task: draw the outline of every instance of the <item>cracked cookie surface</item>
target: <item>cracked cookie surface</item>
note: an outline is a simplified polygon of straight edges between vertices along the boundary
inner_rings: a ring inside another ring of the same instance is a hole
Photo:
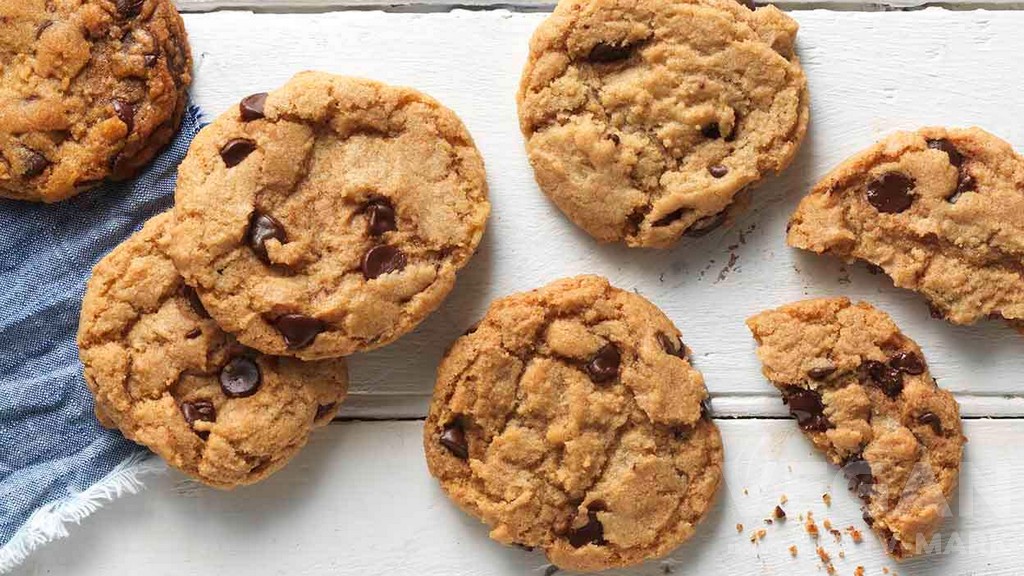
[[[176,194],[173,259],[218,323],[245,344],[266,353],[315,358],[345,355],[382,346],[412,329],[440,304],[479,244],[490,209],[482,159],[466,129],[456,115],[423,93],[366,80],[309,72],[298,74],[279,90],[246,98],[199,133],[180,169]]]
[[[934,315],[958,324],[968,324],[989,316],[1004,318],[1019,326],[1024,316],[1024,159],[1002,140],[979,129],[926,128],[914,133],[896,133],[839,165],[804,198],[790,220],[787,241],[793,247],[835,255],[849,261],[860,259],[883,269],[896,286],[919,292],[929,301]]]
[[[0,197],[43,202],[59,201],[93,187],[105,179],[120,180],[134,176],[175,135],[182,117],[191,80],[191,58],[183,22],[170,0],[13,0],[0,3]]]
[[[311,430],[331,421],[347,392],[347,366],[343,359],[308,362],[260,355],[221,331],[180,277],[167,254],[171,213],[157,216],[97,264],[84,297],[78,339],[85,380],[95,397],[97,417],[104,426],[120,428],[127,438],[150,448],[173,466],[209,485],[225,488],[256,482],[280,469],[306,442]]]
[[[824,298],[798,302],[754,316],[746,321],[756,340],[764,374],[780,392],[803,432],[833,463],[842,466],[853,492],[864,501],[864,518],[895,557],[907,557],[924,552],[949,509],[948,504],[957,484],[964,442],[958,406],[952,395],[938,387],[917,344],[901,333],[889,316],[864,302],[854,304],[845,298]]]
[[[793,49],[797,23],[772,6],[751,11],[730,0],[563,0],[534,33],[518,96],[520,124],[538,185],[571,220],[600,241],[622,241],[631,246],[669,247],[683,235],[700,236],[722,223],[727,213],[741,204],[738,195],[789,164],[805,136],[809,113],[806,80]]]
[[[689,537],[710,508],[722,476],[723,451],[720,435],[707,410],[707,393],[701,374],[689,364],[679,331],[659,309],[638,295],[614,288],[603,277],[583,276],[556,282],[538,290],[513,295],[494,302],[476,329],[456,341],[442,362],[424,432],[424,448],[429,469],[452,500],[491,527],[491,537],[501,543],[541,548],[552,562],[561,568],[588,571],[633,564],[666,554]]]

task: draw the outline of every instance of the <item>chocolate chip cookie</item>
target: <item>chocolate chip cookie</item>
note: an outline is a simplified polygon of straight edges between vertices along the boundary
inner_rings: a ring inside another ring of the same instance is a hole
[[[344,359],[310,362],[265,356],[243,346],[219,329],[203,308],[193,290],[184,284],[167,254],[171,216],[167,212],[150,220],[143,229],[97,263],[84,298],[78,338],[85,379],[95,397],[97,417],[106,426],[120,428],[126,437],[152,449],[174,467],[209,485],[224,488],[253,483],[280,469],[305,444],[311,429],[331,421],[347,391],[347,369]]]
[[[176,264],[218,323],[242,342],[266,353],[292,355],[307,359],[344,355],[385,345],[412,329],[442,302],[481,239],[490,209],[482,159],[464,126],[455,114],[424,94],[367,80],[309,72],[299,74],[277,91],[247,97],[197,135],[178,174],[172,254]]]
[[[21,0],[0,2],[0,197],[35,201],[52,202],[68,198],[109,178],[119,180],[131,177],[171,140],[181,121],[191,80],[191,58],[183,22],[170,0]]]
[[[623,241],[630,246],[669,247],[683,235],[700,236],[721,224],[740,193],[788,166],[803,140],[809,116],[806,80],[794,51],[797,23],[772,6],[751,11],[730,0],[563,0],[534,33],[518,96],[520,124],[538,184],[554,203],[574,222],[600,241]]]
[[[900,559],[924,552],[941,522],[957,483],[964,443],[958,407],[952,395],[936,386],[918,344],[900,332],[889,316],[866,303],[854,304],[844,297],[802,301],[756,315],[746,321],[756,340],[765,376],[778,388],[804,434],[834,463],[843,467],[854,493],[864,501],[864,520],[874,529],[892,555]]]
[[[921,293],[930,303],[934,315],[958,324],[969,324],[986,317],[1001,317],[1019,325],[1024,316],[1024,159],[1002,140],[979,129],[926,128],[914,133],[896,133],[846,161],[821,181],[801,203],[790,220],[787,241],[791,246],[841,257],[846,261],[863,260],[884,270],[897,286]]]
[[[464,510],[485,522],[498,542],[542,549],[553,563],[564,569],[589,571],[633,564],[664,555],[693,535],[696,525],[710,509],[722,476],[723,455],[721,437],[707,410],[708,395],[701,374],[690,365],[679,331],[659,309],[638,295],[614,288],[603,277],[581,276],[495,301],[475,330],[456,341],[442,362],[423,436],[428,467],[450,497]]]

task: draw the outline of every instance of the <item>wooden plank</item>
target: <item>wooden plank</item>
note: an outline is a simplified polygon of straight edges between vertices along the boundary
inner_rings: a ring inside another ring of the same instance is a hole
[[[317,12],[359,9],[380,9],[394,11],[426,12],[445,11],[455,8],[507,8],[519,11],[551,11],[556,4],[555,0],[176,0],[179,10],[186,12],[206,12],[218,10],[250,10],[260,12]],[[994,9],[1022,9],[1024,5],[1020,0],[958,0],[954,1],[910,0],[785,0],[771,3],[785,10],[829,9],[835,10],[876,11],[899,9],[915,9],[927,6],[939,6],[961,9],[987,8]],[[756,1],[759,5],[767,2]]]
[[[69,538],[40,549],[16,574],[74,574],[78,576],[107,576],[113,574],[214,576],[224,574],[274,574],[308,576],[344,574],[487,575],[543,575],[546,563],[543,555],[501,546],[489,540],[485,528],[451,504],[427,472],[422,455],[420,422],[338,423],[321,432],[288,468],[259,485],[226,493],[204,488],[174,473],[152,478],[144,495],[123,498],[86,520]],[[838,543],[826,532],[818,543],[831,555],[839,575],[849,575],[860,565],[868,576],[880,576],[885,566],[903,576],[934,574],[1010,575],[1020,573],[1019,517],[1024,513],[1024,496],[1016,482],[1024,470],[1017,448],[1024,439],[1024,421],[968,421],[968,444],[959,495],[945,524],[938,554],[900,564],[888,560],[862,521],[858,503],[840,474],[815,453],[791,421],[720,421],[727,453],[726,479],[715,510],[699,528],[698,536],[664,560],[612,574],[825,574],[797,515],[812,511],[819,524],[827,517],[835,527],[854,526],[865,532],[865,542],[855,545],[847,535]],[[763,523],[784,493],[788,521],[768,526]],[[751,531],[766,528],[767,537],[756,546],[749,541]],[[799,554],[793,559],[786,548],[796,544]],[[833,497],[830,508],[821,499],[826,491]]]
[[[455,109],[467,123],[486,159],[494,210],[484,242],[447,302],[415,332],[386,349],[352,358],[353,401],[345,416],[419,416],[432,388],[437,363],[450,342],[482,314],[492,299],[569,275],[588,272],[606,275],[623,288],[637,290],[658,304],[678,323],[716,398],[768,396],[747,404],[758,413],[778,413],[773,389],[763,380],[744,319],[755,312],[803,297],[844,294],[869,300],[893,315],[904,330],[921,344],[940,384],[960,394],[992,399],[1024,393],[1024,341],[1001,323],[989,322],[973,327],[956,327],[930,318],[923,300],[858,266],[845,267],[833,259],[797,252],[783,245],[785,222],[803,193],[833,165],[891,130],[935,123],[985,126],[1023,148],[1024,75],[1020,74],[1019,54],[1024,50],[1024,12],[1003,12],[926,10],[919,12],[799,12],[799,47],[812,90],[812,126],[807,142],[791,169],[758,190],[752,205],[736,225],[700,239],[686,239],[671,251],[640,251],[598,244],[570,224],[536,187],[518,131],[514,97],[530,34],[545,15],[499,11],[404,14],[357,12],[276,15],[229,12],[185,16],[196,56],[195,100],[209,113],[219,113],[249,93],[274,88],[300,69],[319,69],[419,87]],[[1019,401],[1010,414],[1022,414]]]

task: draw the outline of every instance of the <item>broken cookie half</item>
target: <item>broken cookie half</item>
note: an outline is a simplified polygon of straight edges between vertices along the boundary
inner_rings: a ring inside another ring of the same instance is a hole
[[[787,244],[798,248],[836,255],[847,261],[862,260],[882,269],[897,286],[918,292],[928,299],[933,315],[957,324],[969,324],[986,317],[1002,317],[1018,328],[1024,320],[1024,160],[1008,143],[980,129],[925,128],[917,132],[897,132],[838,166],[804,198],[788,224]]]
[[[912,557],[927,550],[948,509],[948,502],[957,484],[964,442],[958,406],[952,395],[938,387],[917,344],[901,333],[889,316],[866,303],[852,303],[846,298],[826,298],[801,301],[751,317],[746,321],[756,340],[764,374],[779,391],[806,436],[836,464],[842,467],[852,491],[864,501],[864,519],[879,536],[889,553],[896,558]]]

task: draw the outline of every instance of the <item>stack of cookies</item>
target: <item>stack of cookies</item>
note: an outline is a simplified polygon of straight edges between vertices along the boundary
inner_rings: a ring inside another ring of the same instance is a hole
[[[305,442],[311,429],[333,419],[347,391],[345,356],[386,345],[412,329],[442,302],[480,241],[489,211],[483,163],[469,134],[454,113],[418,91],[308,71],[272,93],[250,95],[199,133],[180,168],[173,211],[156,217],[96,266],[83,303],[78,344],[87,382],[96,396],[99,419],[159,453],[172,465],[213,486],[226,487],[255,482],[282,467]]]

